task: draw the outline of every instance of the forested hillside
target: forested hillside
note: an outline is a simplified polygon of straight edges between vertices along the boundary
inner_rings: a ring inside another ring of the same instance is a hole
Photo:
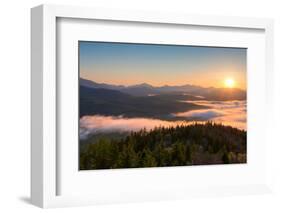
[[[157,118],[170,120],[174,118],[169,115],[172,113],[178,112],[182,112],[187,110],[202,109],[207,107],[197,105],[192,103],[180,102],[179,100],[183,99],[183,97],[178,95],[165,95],[150,97],[149,96],[139,97],[133,96],[116,90],[84,87],[85,86],[80,86],[80,117],[87,115],[105,115],[116,116],[123,115],[130,118],[134,117]],[[185,99],[190,97],[188,96],[184,96]]]
[[[80,170],[103,169],[128,168],[149,167],[180,166],[191,165],[241,163],[246,163],[246,131],[240,130],[229,126],[225,126],[209,122],[205,124],[195,124],[188,126],[179,126],[167,128],[161,127],[156,128],[150,131],[142,130],[138,132],[132,132],[121,138],[114,138],[102,137],[97,140],[91,137],[80,144]]]

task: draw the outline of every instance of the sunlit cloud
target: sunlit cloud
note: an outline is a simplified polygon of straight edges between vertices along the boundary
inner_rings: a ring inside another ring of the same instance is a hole
[[[201,100],[197,101],[187,101],[195,104],[202,105],[209,107],[208,109],[191,110],[186,112],[176,113],[171,114],[180,119],[177,121],[167,121],[158,119],[142,118],[126,118],[122,116],[104,116],[100,115],[84,116],[80,119],[80,138],[84,139],[93,134],[104,133],[123,132],[138,131],[145,128],[148,130],[152,130],[156,127],[173,127],[179,125],[189,125],[194,124],[194,122],[200,123],[204,123],[208,121],[211,121],[216,123],[220,123],[224,125],[229,125],[241,129],[246,130],[246,101],[210,101]]]
[[[138,131],[145,128],[148,130],[154,129],[156,127],[170,127],[178,125],[190,125],[190,123],[185,121],[177,121],[173,122],[156,119],[142,118],[125,118],[121,116],[108,116],[95,115],[91,116],[83,116],[80,120],[80,138],[82,139],[87,138],[88,135],[99,133],[121,132]]]
[[[225,125],[230,125],[237,128],[246,130],[246,101],[207,101],[201,100],[199,101],[186,101],[186,102],[209,107],[208,109],[203,109],[193,110],[185,112],[176,113],[172,114],[177,117],[184,117],[188,119],[189,120],[198,120],[207,121],[211,120],[212,121],[221,123]]]

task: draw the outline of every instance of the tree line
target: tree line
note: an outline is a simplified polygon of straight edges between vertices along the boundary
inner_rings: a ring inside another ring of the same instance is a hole
[[[187,126],[181,125],[174,127],[157,127],[152,130],[143,129],[137,132],[131,132],[126,136],[122,138],[110,138],[105,136],[94,141],[91,137],[82,143],[86,144],[80,146],[80,157],[79,162],[80,170],[106,169],[125,168],[154,167],[177,166],[217,164],[242,163],[246,163],[246,131],[241,130],[228,126],[209,122],[205,124],[195,124]]]

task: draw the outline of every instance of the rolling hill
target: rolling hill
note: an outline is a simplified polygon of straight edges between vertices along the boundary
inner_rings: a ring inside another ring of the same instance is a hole
[[[188,103],[177,101],[184,96],[174,95],[142,96],[135,96],[124,93],[116,90],[101,88],[88,87],[80,85],[80,117],[87,115],[93,115],[97,114],[102,115],[108,115],[117,116],[122,115],[126,117],[134,117],[157,118],[169,120],[175,119],[169,114],[177,112],[181,112],[194,109],[201,109],[207,107],[200,106],[192,103]]]

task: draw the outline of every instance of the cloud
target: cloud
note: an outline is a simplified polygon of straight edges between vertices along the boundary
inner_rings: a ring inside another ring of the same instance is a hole
[[[208,109],[191,110],[186,112],[174,113],[173,116],[180,117],[185,117],[185,118],[190,120],[195,119],[200,120],[204,120],[206,121],[211,120],[215,122],[223,123],[225,125],[230,125],[237,128],[246,130],[246,101],[209,101],[201,100],[199,101],[184,101],[186,102],[209,107]]]
[[[194,123],[195,121],[199,123],[203,123],[207,121],[211,121],[224,124],[225,125],[229,125],[237,128],[246,130],[246,101],[209,101],[202,100],[198,101],[187,101],[200,105],[207,106],[210,108],[206,109],[193,110],[185,112],[171,114],[175,117],[178,117],[179,121],[166,121],[158,119],[140,118],[125,118],[122,116],[104,116],[100,115],[84,116],[80,119],[80,139],[86,139],[90,135],[99,133],[122,132],[138,131],[144,128],[148,130],[154,129],[156,127],[169,127],[179,125],[189,125]]]
[[[140,118],[125,118],[121,116],[108,116],[95,115],[91,116],[83,116],[80,120],[80,138],[82,139],[87,138],[90,134],[110,132],[119,132],[138,131],[144,128],[148,130],[154,129],[156,127],[166,127],[180,125],[188,125],[188,122],[184,121],[177,121],[173,122],[156,119]]]
[[[224,113],[218,110],[213,110],[206,109],[202,110],[195,110],[179,113],[173,114],[179,117],[186,117],[192,119],[192,118],[195,119],[204,120],[208,120],[221,116],[225,115],[224,114]]]

